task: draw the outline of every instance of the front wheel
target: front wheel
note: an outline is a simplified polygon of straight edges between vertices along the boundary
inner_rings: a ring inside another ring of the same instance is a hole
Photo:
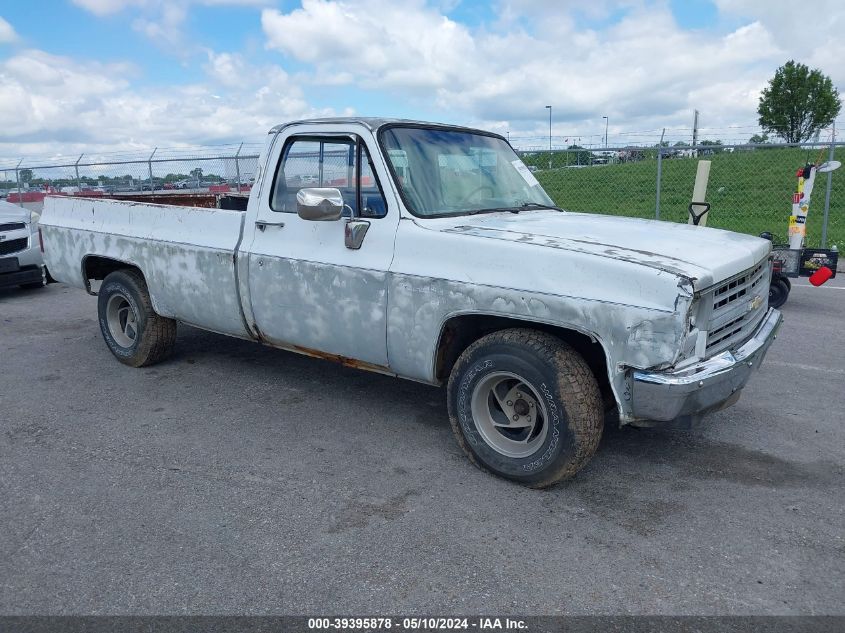
[[[144,278],[136,271],[127,269],[111,273],[104,279],[98,294],[99,323],[104,340],[112,353],[121,362],[134,368],[155,364],[165,359],[172,353],[176,336],[176,321],[159,315],[154,311]]]
[[[451,426],[459,444],[473,463],[493,473],[531,487],[544,488],[575,475],[589,460],[597,449],[603,428],[603,410],[600,392],[595,378],[583,358],[565,343],[553,335],[526,329],[509,329],[489,334],[469,346],[456,362],[449,379],[447,397]]]

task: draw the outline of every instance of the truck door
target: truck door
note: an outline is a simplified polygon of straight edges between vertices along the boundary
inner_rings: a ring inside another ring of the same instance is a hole
[[[388,365],[386,343],[387,271],[391,261],[399,214],[395,204],[389,209],[382,185],[388,177],[381,160],[374,166],[375,147],[369,147],[362,137],[347,134],[282,133],[271,151],[264,180],[249,259],[248,280],[251,306],[256,326],[264,338],[273,344],[305,352],[335,355],[383,367]],[[297,216],[296,195],[302,188],[334,187],[341,192],[346,209],[342,218],[336,221],[313,221]],[[359,249],[349,248],[345,242],[346,223],[351,215],[370,224]]]

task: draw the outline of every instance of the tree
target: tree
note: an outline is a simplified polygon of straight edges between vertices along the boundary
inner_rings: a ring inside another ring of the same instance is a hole
[[[721,153],[723,151],[722,142],[721,140],[711,141],[713,140],[702,140],[699,144],[700,149],[699,152],[700,155],[709,155]]]
[[[751,144],[765,144],[770,142],[768,134],[764,134],[760,135],[761,134],[755,134],[747,141]]]
[[[841,104],[838,91],[833,85],[831,79],[817,69],[810,70],[807,66],[790,60],[776,71],[768,86],[762,90],[758,106],[759,124],[764,130],[778,135],[790,143],[806,141],[819,130],[831,124],[840,112]]]
[[[566,164],[585,165],[590,164],[592,156],[591,152],[576,144],[574,144],[567,147],[566,158]]]
[[[31,182],[33,175],[32,169],[24,168],[19,171],[19,178],[22,183],[27,183]]]

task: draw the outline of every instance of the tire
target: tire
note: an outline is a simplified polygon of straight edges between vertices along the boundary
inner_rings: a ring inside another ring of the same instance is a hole
[[[782,279],[777,279],[770,282],[769,297],[769,307],[775,308],[779,308],[786,303],[790,290],[790,286]]]
[[[110,351],[120,362],[133,367],[141,367],[156,364],[170,356],[174,348],[177,328],[175,320],[159,316],[153,309],[145,281],[141,274],[131,269],[125,269],[111,273],[104,280],[98,293],[98,309],[100,329]]]
[[[484,336],[466,349],[457,360],[448,382],[447,399],[450,422],[458,443],[473,463],[484,470],[533,488],[545,488],[572,477],[588,462],[597,449],[603,430],[603,405],[597,382],[584,359],[568,345],[553,335],[526,329],[507,329]]]

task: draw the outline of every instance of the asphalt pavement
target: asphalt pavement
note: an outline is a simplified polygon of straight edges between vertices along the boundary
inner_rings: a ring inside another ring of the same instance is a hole
[[[575,480],[548,491],[531,491],[478,471],[465,459],[449,431],[443,390],[359,371],[180,325],[177,353],[163,365],[138,370],[119,365],[102,342],[96,319],[96,300],[79,290],[53,285],[37,291],[0,291],[0,614],[521,614],[844,614],[845,598],[845,284],[840,277],[819,290],[797,280],[784,311],[786,323],[763,365],[736,406],[712,416],[694,431],[607,429],[597,455]]]

